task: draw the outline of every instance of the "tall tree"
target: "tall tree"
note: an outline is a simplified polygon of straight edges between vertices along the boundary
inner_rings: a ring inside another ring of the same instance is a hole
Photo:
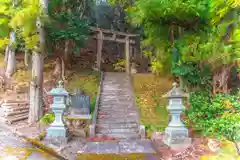
[[[210,66],[212,71],[214,70],[218,71],[221,66],[226,69],[233,64],[237,57],[239,57],[239,52],[237,48],[240,38],[237,34],[239,29],[238,28],[239,23],[235,23],[233,28],[233,22],[239,22],[239,12],[239,2],[236,0],[225,1],[213,0],[192,0],[186,1],[182,0],[178,1],[160,0],[151,0],[147,1],[141,0],[137,0],[133,6],[127,10],[134,25],[138,25],[140,24],[144,26],[145,39],[142,43],[143,47],[150,48],[145,52],[151,55],[153,61],[152,66],[157,72],[170,71],[172,70],[174,74],[186,79],[185,83],[191,82],[191,84],[201,84],[204,80],[200,72],[203,64]],[[196,79],[197,76],[200,79]]]
[[[57,53],[59,57],[57,59],[56,72],[63,72],[65,64],[61,66],[62,58],[66,65],[70,66],[73,53],[77,51],[83,46],[85,41],[88,37],[88,24],[90,23],[88,19],[90,19],[92,13],[92,9],[90,5],[92,1],[65,1],[57,0],[49,3],[49,17],[51,22],[46,26],[47,30],[47,38],[49,47],[47,48],[52,48],[52,52],[56,54]],[[64,76],[60,76],[64,79]],[[60,69],[62,71],[57,71]]]
[[[16,45],[16,34],[13,30],[10,34],[10,41],[9,45],[6,48],[5,56],[7,64],[6,71],[5,73],[6,77],[10,78],[14,73],[16,70],[16,59],[15,55]]]
[[[8,26],[8,23],[13,14],[8,15],[17,7],[17,0],[9,1],[6,0],[6,1],[1,2],[1,14],[2,16],[0,25],[3,30],[1,31],[10,35],[10,40],[5,50],[5,58],[4,60],[7,66],[6,69],[5,75],[9,78],[16,70],[16,60],[15,56],[16,44],[16,34],[13,28],[10,29]],[[0,33],[0,37],[2,37],[6,34],[2,33],[2,36]],[[11,31],[10,33],[8,32]]]
[[[45,37],[44,24],[41,20],[40,14],[36,22],[37,31],[39,35],[39,45],[37,45],[33,51],[32,60],[32,82],[30,88],[30,109],[28,122],[31,124],[37,122],[42,117],[43,113],[43,78],[44,59],[44,55],[46,55],[46,48]],[[42,16],[44,16],[47,14],[48,6],[48,1],[44,0],[41,0],[39,5],[42,9]]]

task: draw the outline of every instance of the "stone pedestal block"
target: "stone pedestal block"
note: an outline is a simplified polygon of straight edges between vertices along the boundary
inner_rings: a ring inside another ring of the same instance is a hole
[[[144,125],[140,125],[140,135],[141,139],[145,139],[146,137],[146,133],[145,126]]]

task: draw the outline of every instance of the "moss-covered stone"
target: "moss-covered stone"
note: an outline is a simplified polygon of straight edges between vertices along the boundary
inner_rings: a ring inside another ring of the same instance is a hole
[[[157,154],[153,154],[139,153],[123,154],[99,154],[95,153],[97,154],[78,154],[77,159],[78,160],[158,160],[159,158]]]
[[[64,116],[65,119],[70,120],[84,120],[89,121],[91,119],[82,117],[81,118],[73,117]]]
[[[32,139],[26,139],[27,141],[36,146],[38,146],[38,148],[39,148],[45,152],[46,152],[55,157],[59,159],[60,160],[65,160],[62,156],[58,154],[55,150],[43,144],[40,140]]]

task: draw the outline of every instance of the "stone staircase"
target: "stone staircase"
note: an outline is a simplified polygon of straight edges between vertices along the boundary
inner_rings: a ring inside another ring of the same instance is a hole
[[[121,139],[140,139],[139,128],[139,121],[137,108],[135,103],[135,99],[133,93],[130,78],[131,77],[124,73],[112,73],[108,72],[104,74],[102,83],[102,87],[99,101],[98,112],[96,124],[96,136],[101,136],[105,135]]]
[[[106,159],[112,159],[145,160],[158,160],[159,156],[154,148],[151,140],[145,139],[145,128],[140,125],[138,110],[135,103],[135,97],[132,88],[131,83],[130,76],[124,73],[112,73],[108,72],[103,74],[103,76],[101,84],[101,88],[99,89],[100,95],[97,101],[98,106],[95,111],[92,127],[89,128],[91,133],[91,128],[95,131],[94,134],[96,136],[108,136],[119,139],[119,141],[88,142],[78,153],[80,158],[85,160]]]

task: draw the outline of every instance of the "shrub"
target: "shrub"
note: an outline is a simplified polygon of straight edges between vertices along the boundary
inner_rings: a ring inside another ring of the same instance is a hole
[[[55,117],[54,113],[48,113],[50,114],[46,114],[41,118],[40,123],[48,125],[52,123],[53,123],[54,119],[55,121]]]
[[[122,59],[117,59],[116,63],[113,64],[114,69],[117,71],[124,71],[126,62],[126,60]]]
[[[91,98],[91,103],[90,108],[90,112],[93,113],[95,108],[96,102],[96,96],[92,97]]]
[[[224,94],[218,94],[214,97],[210,97],[207,93],[201,92],[196,92],[191,94],[189,102],[191,106],[186,112],[186,114],[190,120],[193,124],[193,127],[198,129],[202,131],[206,136],[210,136],[215,137],[221,139],[236,140],[240,140],[240,105],[239,100],[236,95]]]

